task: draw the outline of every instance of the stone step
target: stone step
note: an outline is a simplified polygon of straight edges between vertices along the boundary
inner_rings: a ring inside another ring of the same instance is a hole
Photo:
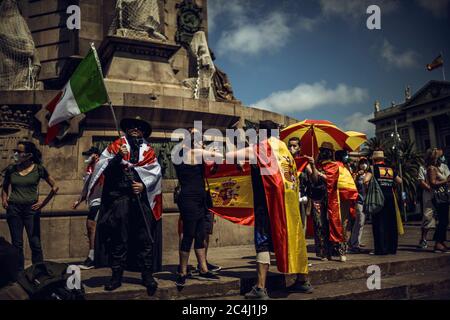
[[[368,266],[376,264],[381,269],[382,289],[390,285],[389,279],[400,279],[393,284],[401,284],[399,296],[407,292],[405,288],[413,279],[423,279],[439,281],[443,279],[442,286],[447,286],[445,274],[449,275],[449,288],[450,286],[450,254],[435,254],[431,252],[416,252],[402,251],[398,255],[390,256],[351,255],[346,263],[335,261],[320,261],[309,259],[313,264],[309,273],[311,281],[315,288],[326,288],[317,290],[319,299],[322,292],[324,294],[323,298],[332,297],[334,293],[349,286],[352,290],[343,292],[349,294],[353,291],[370,295],[375,293],[367,293],[366,280],[369,275],[367,271]],[[110,275],[110,269],[87,270],[82,272],[82,279],[86,286],[87,299],[186,299],[241,298],[244,293],[249,291],[256,281],[255,265],[251,263],[252,258],[245,256],[247,247],[237,247],[233,250],[240,252],[240,258],[234,258],[235,263],[227,265],[225,260],[223,260],[225,268],[220,272],[220,281],[201,281],[194,279],[189,279],[183,291],[178,291],[175,285],[175,265],[166,266],[166,271],[154,275],[158,280],[159,288],[153,297],[148,297],[145,289],[140,283],[140,274],[130,272],[125,274],[124,285],[113,293],[103,291],[103,285],[107,282]],[[294,281],[295,276],[280,274],[273,265],[267,279],[267,285],[269,292],[281,292]],[[223,252],[224,258],[228,254],[226,250],[232,251],[232,248],[228,248]],[[359,291],[354,290],[353,285],[359,284]],[[376,294],[383,294],[379,289]],[[392,295],[390,290],[387,294]]]
[[[396,300],[441,299],[450,299],[450,266],[442,269],[415,273],[411,273],[389,276],[381,278],[381,289],[371,290],[367,288],[366,279],[359,279],[335,282],[315,286],[312,294],[293,293],[289,294],[284,291],[269,291],[270,298],[276,300],[388,300]],[[243,300],[246,298],[242,295],[237,295],[218,298],[226,300]]]
[[[382,277],[412,273],[420,273],[428,271],[437,270],[450,266],[450,254],[438,254],[409,252],[393,256],[378,256],[356,255],[349,255],[350,260],[344,263],[326,261],[315,264],[313,259],[309,261],[314,263],[309,270],[309,277],[312,284],[319,285],[340,282],[348,280],[353,280],[366,279],[369,275],[367,272],[368,267],[372,265],[376,265],[380,268]],[[294,282],[296,277],[295,275],[288,275],[277,273],[271,273],[267,280],[267,288],[270,290],[282,290]],[[256,283],[256,278],[254,274],[249,274],[249,276],[241,278],[241,294],[250,291],[252,286]]]

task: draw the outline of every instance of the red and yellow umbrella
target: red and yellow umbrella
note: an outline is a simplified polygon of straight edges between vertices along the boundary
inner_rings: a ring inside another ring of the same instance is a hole
[[[357,151],[360,147],[361,145],[367,141],[367,137],[366,134],[354,131],[348,131],[344,132],[346,133],[348,137],[346,141],[347,146],[348,146],[351,151]]]
[[[315,157],[317,156],[319,148],[323,142],[331,142],[336,150],[348,150],[350,149],[346,142],[349,137],[347,134],[330,121],[324,120],[305,120],[303,121],[289,126],[281,131],[280,138],[287,144],[290,138],[297,137],[300,139],[302,147],[302,154],[309,155]]]

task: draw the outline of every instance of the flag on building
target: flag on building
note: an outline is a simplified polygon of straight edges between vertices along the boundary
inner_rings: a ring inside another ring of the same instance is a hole
[[[441,54],[433,60],[429,65],[428,63],[426,67],[428,71],[431,71],[435,69],[443,66],[444,64],[444,62],[442,54]]]
[[[92,46],[90,51],[78,66],[61,92],[50,101],[46,108],[51,114],[48,124],[48,130],[46,140],[47,144],[55,138],[60,130],[62,122],[69,120],[78,115],[94,109],[109,101],[98,56],[94,46]]]

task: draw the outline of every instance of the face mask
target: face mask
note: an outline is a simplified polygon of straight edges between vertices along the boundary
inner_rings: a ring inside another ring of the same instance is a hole
[[[348,163],[349,161],[349,156],[344,156],[343,159],[343,163]]]
[[[363,170],[367,170],[368,166],[367,164],[363,164],[359,167]]]
[[[440,163],[446,163],[446,159],[444,155],[439,158]]]
[[[331,160],[333,155],[332,151],[327,149],[323,149],[325,150],[321,150],[319,154],[319,158],[322,160]]]
[[[13,160],[16,162],[20,161],[19,160],[19,153],[18,152],[14,152],[13,156]]]
[[[90,157],[85,160],[84,159],[84,163],[88,163],[86,164],[91,163],[91,161],[92,161],[94,156],[92,155],[90,156],[88,156]]]

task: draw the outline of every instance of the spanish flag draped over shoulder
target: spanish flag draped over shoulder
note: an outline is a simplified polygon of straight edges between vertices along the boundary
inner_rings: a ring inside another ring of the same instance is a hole
[[[329,230],[330,232],[329,237],[330,241],[334,243],[338,243],[345,242],[340,205],[340,195],[338,187],[338,183],[340,175],[340,167],[338,163],[334,161],[325,161],[320,164],[320,169],[324,172],[326,176],[327,194],[327,215],[329,223]]]
[[[254,225],[253,194],[250,166],[247,162],[241,170],[234,164],[222,164],[218,166],[217,173],[212,174],[208,167],[205,171],[205,176],[208,182],[210,192],[213,202],[213,208],[210,209],[213,213],[227,220],[240,225],[250,226]]]
[[[350,213],[353,218],[356,216],[355,208],[356,202],[358,195],[358,191],[355,183],[350,171],[346,168],[342,162],[338,162],[339,168],[339,174],[338,185],[339,195],[340,201],[350,201]]]
[[[307,261],[307,250],[299,208],[299,183],[296,165],[294,160],[286,145],[280,140],[272,137],[263,141],[254,147],[261,173],[271,227],[273,244],[276,257],[278,270],[283,273],[301,273],[305,274],[308,272]]]

